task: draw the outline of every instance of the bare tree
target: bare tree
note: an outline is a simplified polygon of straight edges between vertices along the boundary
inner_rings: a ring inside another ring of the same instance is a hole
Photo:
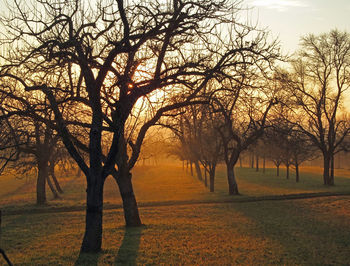
[[[234,168],[239,158],[240,154],[253,144],[262,136],[267,123],[268,114],[273,106],[278,103],[276,96],[279,89],[268,77],[268,70],[274,60],[278,57],[275,52],[275,45],[266,47],[264,38],[254,41],[258,45],[262,45],[260,49],[267,49],[270,53],[270,57],[265,57],[264,60],[257,61],[253,58],[248,57],[244,58],[249,64],[241,66],[235,69],[235,76],[223,79],[212,93],[212,106],[215,111],[221,114],[223,123],[217,129],[219,132],[222,140],[224,153],[224,160],[226,164],[229,190],[229,195],[239,194],[238,185],[235,177]]]
[[[300,178],[299,166],[304,162],[310,160],[315,159],[318,155],[316,151],[317,147],[314,146],[314,145],[304,133],[299,131],[299,130],[294,128],[291,132],[290,135],[289,144],[291,148],[291,164],[295,167],[296,181],[297,182],[299,182]]]
[[[18,130],[17,125],[10,122],[8,118],[0,119],[0,175],[5,169],[9,164],[16,162],[19,158],[20,153],[19,148],[22,145],[26,142],[22,142],[20,137],[18,136],[24,134]],[[15,136],[13,132],[18,132]]]
[[[210,192],[214,192],[215,178],[215,173],[217,164],[221,161],[223,157],[222,150],[223,150],[222,143],[217,127],[219,126],[221,117],[216,113],[213,112],[205,106],[206,109],[203,110],[205,115],[203,116],[204,122],[200,131],[201,132],[199,142],[200,140],[200,161],[204,168],[205,174],[205,186],[207,186],[207,172],[209,175],[209,186]]]
[[[236,107],[234,113],[230,113],[233,109],[220,108],[225,117],[225,122],[222,126],[218,128],[223,144],[224,156],[224,160],[226,164],[229,191],[229,195],[235,195],[239,194],[238,186],[235,175],[234,168],[239,159],[240,154],[248,148],[249,146],[254,144],[262,135],[266,126],[267,116],[272,106],[276,103],[273,99],[265,103],[265,106],[260,106],[258,107],[259,111],[248,110],[247,113],[250,113],[247,119],[242,119],[242,115],[239,115],[235,112],[246,112],[241,109]],[[248,107],[254,109],[258,106],[258,105],[256,102]]]
[[[192,105],[180,109],[179,111],[173,114],[170,118],[165,121],[160,123],[163,127],[168,128],[172,131],[178,141],[180,145],[178,147],[184,152],[177,151],[176,153],[181,156],[185,159],[190,161],[191,167],[194,163],[197,177],[201,181],[203,180],[200,166],[201,158],[201,137],[203,126],[205,122],[203,112],[203,106]]]
[[[207,188],[208,184],[207,174],[209,174],[209,187],[211,192],[214,192],[214,182],[216,165],[220,161],[222,146],[220,138],[215,126],[218,124],[218,119],[222,119],[218,115],[211,111],[207,103],[201,105],[184,107],[178,115],[169,119],[162,125],[171,129],[178,140],[180,144],[175,151],[181,159],[188,159],[194,163],[198,179],[205,182],[203,183]],[[203,178],[200,165],[202,165],[204,169],[204,181]]]
[[[286,85],[290,90],[296,106],[297,121],[295,122],[303,133],[307,135],[314,144],[321,151],[323,158],[323,179],[325,185],[334,185],[334,174],[333,167],[334,155],[340,148],[343,141],[350,131],[350,122],[345,114],[344,103],[344,94],[348,89],[350,85],[349,73],[350,67],[350,37],[348,33],[334,30],[326,34],[316,35],[311,34],[302,38],[301,48],[296,60],[293,63],[293,72],[288,79],[286,74],[282,74],[282,79],[288,80]]]
[[[127,226],[140,226],[141,222],[131,180],[131,170],[137,161],[143,140],[148,129],[157,122],[162,115],[170,111],[193,103],[198,92],[214,77],[225,74],[224,70],[243,62],[238,55],[244,53],[250,53],[258,60],[269,56],[269,50],[243,38],[240,32],[244,31],[253,32],[253,28],[236,23],[236,15],[240,8],[238,2],[202,0],[198,1],[152,1],[130,2],[106,0],[99,0],[92,6],[78,0],[69,1],[61,0],[53,2],[46,0],[19,1],[15,0],[7,18],[3,18],[2,23],[7,30],[3,39],[19,49],[2,57],[5,62],[0,71],[1,76],[6,76],[18,81],[28,93],[45,95],[54,114],[54,121],[48,121],[53,128],[58,131],[68,151],[85,175],[87,182],[87,203],[85,232],[81,252],[96,252],[101,249],[102,235],[103,187],[107,176],[111,174],[115,177],[123,202],[125,222]],[[152,117],[135,127],[131,136],[127,126],[138,106],[138,101],[155,97],[169,99],[169,93],[181,93],[181,97],[172,102],[166,101],[152,106]],[[75,137],[72,125],[82,128],[86,133],[84,138]],[[70,114],[71,110],[67,105],[85,115],[76,120],[76,116]],[[102,149],[103,139],[108,136],[111,141],[106,151]],[[225,31],[227,25],[235,25],[236,29],[229,32]],[[88,163],[79,151],[87,152]],[[163,91],[162,96],[157,96],[156,91]],[[57,76],[57,71],[65,74]]]
[[[277,170],[277,176],[279,176],[279,167],[281,163],[285,164],[286,168],[286,178],[289,179],[290,175],[290,166],[294,166],[296,173],[296,182],[299,182],[300,178],[299,171],[299,166],[304,162],[308,160],[315,159],[318,155],[313,144],[304,133],[297,128],[294,124],[289,122],[285,120],[275,119],[272,125],[265,133],[265,142],[269,151],[270,158],[276,166]]]

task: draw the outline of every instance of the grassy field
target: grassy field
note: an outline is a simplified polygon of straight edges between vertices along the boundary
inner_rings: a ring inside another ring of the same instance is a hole
[[[269,264],[286,265],[347,265],[350,247],[350,201],[348,197],[338,197],[288,201],[212,204],[201,204],[188,206],[148,207],[140,209],[143,221],[146,225],[141,228],[124,229],[121,210],[110,210],[105,212],[104,223],[103,252],[97,256],[79,257],[79,249],[83,233],[84,212],[5,216],[2,245],[15,264],[20,265],[106,265],[120,264],[148,264],[152,265],[167,264],[177,265],[181,264],[190,265],[206,264],[217,265],[237,264],[246,265],[265,265]]]
[[[84,229],[84,211],[78,211],[51,213],[31,213],[27,210],[43,210],[61,207],[84,206],[84,179],[80,177],[62,176],[60,180],[64,188],[65,192],[60,200],[50,201],[46,207],[35,207],[34,183],[7,177],[0,178],[0,200],[5,213],[3,217],[1,246],[16,265],[131,265],[136,264],[157,265],[161,264],[184,265],[320,265],[345,265],[349,264],[350,244],[350,196],[344,196],[294,200],[220,203],[209,203],[224,201],[232,198],[227,195],[227,187],[223,168],[219,168],[216,184],[216,193],[211,193],[194,177],[177,166],[148,167],[136,167],[133,174],[136,195],[140,204],[140,212],[144,227],[125,229],[122,210],[118,208],[104,211],[103,252],[97,255],[79,256],[79,251]],[[235,197],[241,199],[260,196],[321,192],[350,192],[350,183],[349,172],[344,170],[341,176],[336,176],[336,187],[323,187],[319,169],[313,168],[303,170],[300,183],[296,184],[293,177],[286,181],[282,170],[280,177],[276,177],[273,169],[268,169],[265,174],[258,173],[253,169],[237,168],[238,181],[242,195]],[[114,182],[111,178],[106,185],[105,194],[105,206],[116,204],[120,204],[120,197]],[[170,206],[141,207],[159,202],[172,203]],[[6,211],[16,209],[24,211],[16,215],[6,215]],[[185,203],[190,205],[176,204]]]
[[[144,166],[136,167],[133,171],[133,180],[134,188],[137,199],[140,204],[156,202],[174,202],[183,201],[188,202],[209,201],[213,202],[232,199],[228,194],[227,182],[224,167],[220,166],[217,171],[214,193],[209,193],[207,188],[194,177],[191,177],[189,171],[182,170],[181,166],[171,165],[164,166]],[[275,170],[270,168],[264,173],[255,171],[255,169],[237,167],[236,172],[241,198],[255,196],[284,195],[302,193],[329,192],[350,192],[350,171],[342,169],[338,172],[342,175],[337,175],[335,179],[336,185],[331,187],[324,186],[320,168],[307,168],[301,174],[300,182],[296,184],[293,173],[287,181],[285,175],[285,170],[281,169],[279,178],[275,175]],[[0,176],[0,203],[3,210],[35,208],[35,178],[20,179],[16,178],[11,173],[4,176]],[[57,207],[84,206],[85,202],[85,195],[86,183],[84,177],[76,177],[74,173],[61,173],[59,180],[65,191],[61,199],[51,200],[54,198],[47,187],[48,205],[43,208]],[[122,204],[117,185],[113,178],[109,177],[106,181],[104,196],[105,206]]]

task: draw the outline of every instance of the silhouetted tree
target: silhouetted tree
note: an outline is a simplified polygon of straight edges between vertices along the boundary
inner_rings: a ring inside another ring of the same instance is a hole
[[[173,114],[171,118],[161,124],[165,127],[171,129],[176,138],[179,142],[178,148],[176,153],[185,159],[190,161],[191,167],[191,174],[192,172],[192,163],[194,163],[197,177],[200,181],[203,181],[202,174],[200,166],[201,158],[201,144],[202,130],[204,129],[205,117],[202,106],[196,105],[191,105],[193,106],[188,106],[181,109],[180,112]]]
[[[325,34],[315,35],[311,34],[302,38],[300,51],[296,59],[293,63],[293,72],[289,75],[285,73],[281,75],[290,91],[295,104],[296,112],[296,124],[303,133],[307,135],[314,144],[321,151],[323,158],[323,177],[325,185],[334,185],[333,163],[334,155],[340,148],[341,144],[350,131],[350,122],[345,113],[343,101],[345,91],[349,89],[350,83],[348,71],[350,64],[350,38],[348,33],[334,30]]]
[[[3,17],[3,23],[8,35],[1,39],[17,48],[2,57],[6,60],[0,71],[1,76],[11,77],[23,86],[16,91],[24,89],[34,95],[45,95],[54,114],[54,120],[49,124],[59,133],[65,146],[86,177],[87,189],[86,227],[81,252],[96,252],[101,249],[102,235],[103,188],[107,175],[112,174],[117,182],[123,202],[124,215],[127,226],[140,226],[141,222],[131,180],[132,176],[131,171],[139,157],[141,146],[147,130],[157,122],[161,116],[170,111],[193,103],[198,92],[203,89],[210,80],[216,77],[230,74],[232,67],[244,64],[241,54],[250,54],[256,61],[271,57],[271,50],[267,44],[265,34],[241,23],[237,23],[236,14],[240,9],[238,2],[205,0],[193,1],[150,1],[132,2],[99,0],[93,5],[85,5],[84,1],[49,0],[25,1],[16,0],[7,19]],[[139,101],[149,101],[149,115],[140,120],[135,119],[135,113],[139,113]],[[73,125],[86,132],[83,138],[76,137],[72,129]],[[102,149],[103,139],[108,136],[111,141],[106,151]],[[172,102],[168,101],[171,94],[181,94],[180,98],[172,97]],[[157,104],[151,101],[152,96],[158,98]],[[85,151],[88,157],[83,157],[79,151]],[[256,43],[254,39],[261,39],[262,43]],[[250,38],[254,34],[261,37]],[[75,115],[78,111],[82,116]],[[63,74],[57,77],[57,72]]]
[[[209,186],[210,192],[214,192],[215,178],[215,173],[217,164],[221,161],[223,156],[222,151],[222,141],[218,132],[217,128],[220,124],[220,116],[205,107],[203,118],[204,118],[204,122],[200,131],[201,132],[199,142],[200,140],[200,161],[204,168],[205,174],[205,184],[207,187],[207,172],[209,175]]]
[[[0,175],[5,169],[9,164],[16,162],[19,158],[20,153],[19,148],[20,146],[25,144],[25,142],[22,142],[22,135],[24,135],[23,130],[22,132],[18,129],[18,125],[10,122],[8,118],[0,119]],[[17,132],[17,135],[13,134],[13,132]],[[18,122],[17,120],[13,122]]]
[[[250,90],[254,90],[256,94],[260,89],[249,84],[244,79],[244,84],[242,81],[235,85],[235,82],[231,83],[231,87],[225,87],[221,90],[217,91],[216,96],[213,100],[214,109],[223,116],[223,122],[217,129],[220,134],[223,145],[224,160],[226,164],[229,190],[229,194],[232,195],[239,194],[238,185],[235,177],[234,168],[238,160],[241,153],[246,150],[249,146],[254,144],[263,134],[267,120],[267,116],[272,106],[276,104],[277,102],[275,98],[267,95],[258,97]],[[274,95],[274,91],[268,91],[273,95]]]

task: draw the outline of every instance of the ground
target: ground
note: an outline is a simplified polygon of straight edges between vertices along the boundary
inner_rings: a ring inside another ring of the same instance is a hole
[[[0,195],[4,210],[1,245],[6,251],[11,260],[17,265],[129,265],[137,264],[156,265],[162,264],[183,265],[264,265],[268,264],[285,265],[347,265],[350,252],[350,196],[321,197],[289,200],[263,200],[248,202],[249,199],[264,199],[260,197],[290,194],[322,192],[333,193],[350,193],[350,180],[346,171],[342,173],[343,177],[336,177],[336,187],[329,188],[322,185],[322,179],[317,169],[304,169],[300,184],[295,184],[294,179],[284,180],[283,171],[280,177],[275,177],[272,169],[263,174],[252,169],[237,169],[242,196],[238,196],[231,202],[232,198],[227,195],[226,182],[223,171],[219,169],[215,193],[210,193],[195,177],[191,177],[189,173],[176,166],[158,167],[148,166],[135,169],[134,174],[135,192],[140,204],[140,212],[144,227],[125,229],[122,212],[118,206],[120,199],[114,183],[110,180],[105,192],[106,206],[104,217],[103,250],[99,255],[79,256],[79,251],[84,229],[84,212],[77,209],[83,202],[83,178],[65,177],[60,179],[65,189],[63,199],[51,202],[45,207],[33,207],[34,198],[30,183],[19,188],[11,184],[12,193],[4,193]],[[28,193],[21,193],[22,189]]]

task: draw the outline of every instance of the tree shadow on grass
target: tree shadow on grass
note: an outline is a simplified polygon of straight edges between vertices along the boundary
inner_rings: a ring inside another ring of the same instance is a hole
[[[140,243],[142,232],[144,228],[144,226],[139,226],[141,227],[126,227],[125,230],[123,240],[118,252],[117,256],[115,260],[115,265],[136,265],[136,261],[138,254]]]
[[[74,265],[76,266],[79,265],[87,265],[91,266],[98,265],[98,261],[100,256],[101,256],[101,252],[97,253],[79,253],[79,256],[76,261]]]
[[[267,202],[240,204],[236,204],[233,208],[255,221],[255,227],[250,233],[272,240],[279,244],[283,253],[270,259],[275,259],[280,256],[280,264],[289,264],[342,265],[349,259],[346,251],[349,244],[349,240],[350,233],[348,225],[350,224],[334,214],[327,215],[327,211],[316,211],[309,207],[301,201],[296,201]],[[312,200],[311,204],[318,205],[322,207],[318,200]],[[321,199],[324,201],[328,199]]]

